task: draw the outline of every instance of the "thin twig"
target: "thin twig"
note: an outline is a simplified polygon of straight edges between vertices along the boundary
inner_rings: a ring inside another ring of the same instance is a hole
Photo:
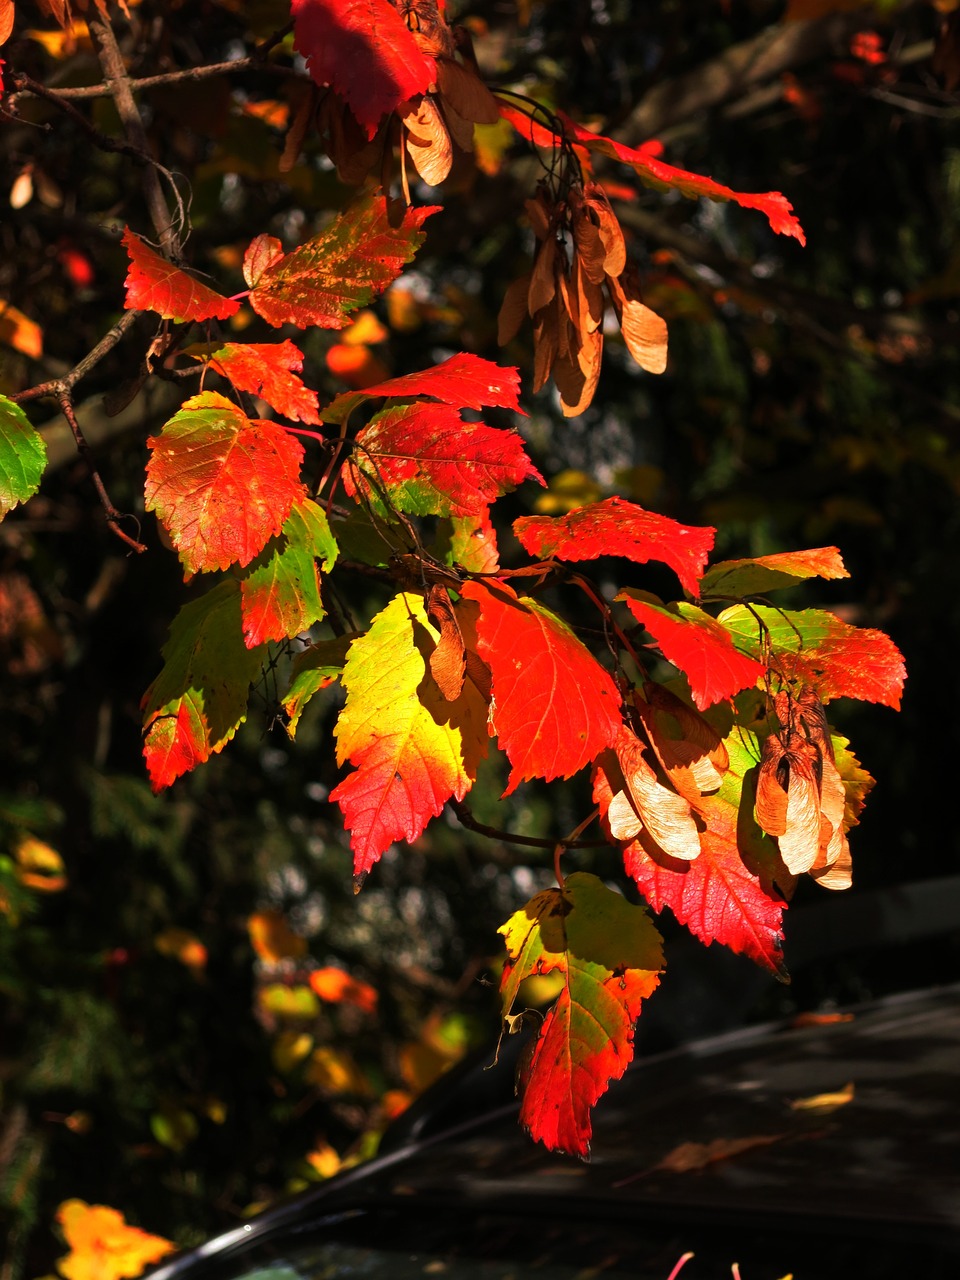
[[[136,309],[125,312],[118,321],[85,357],[66,374],[9,396],[15,402],[20,403],[47,396],[61,397],[65,394],[69,394],[88,372],[93,368],[113,349],[142,313]]]
[[[139,534],[139,522],[135,516],[121,512],[115,507],[110,499],[76,417],[69,392],[64,390],[59,399],[61,411],[70,426],[75,438],[79,454],[87,466],[106,516],[109,527],[114,534],[134,551],[140,554],[146,551],[148,547],[126,533],[120,526],[120,521],[127,519],[134,519]]]
[[[145,128],[131,88],[131,83],[111,24],[101,17],[91,18],[88,26],[97,46],[99,58],[106,82],[111,86],[112,94],[127,140],[138,151],[149,157],[150,150]],[[143,190],[155,231],[166,254],[175,261],[180,255],[179,234],[174,228],[169,208],[161,187],[156,165],[154,160],[143,172]],[[180,210],[181,232],[186,221],[180,197],[170,174],[169,176]]]
[[[513,834],[487,825],[478,821],[464,802],[451,800],[449,804],[454,813],[463,826],[479,834],[508,843],[553,851],[560,845],[566,848],[596,848],[607,847],[609,842],[605,840],[582,840],[575,838],[569,838],[559,841]],[[592,821],[595,816],[594,812],[587,821]]]

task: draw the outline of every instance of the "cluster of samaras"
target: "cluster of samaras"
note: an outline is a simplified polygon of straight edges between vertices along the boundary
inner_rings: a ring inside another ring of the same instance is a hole
[[[665,321],[642,302],[636,269],[628,266],[624,234],[601,186],[590,181],[586,186],[571,184],[564,198],[551,200],[544,186],[525,204],[537,241],[533,268],[508,287],[499,317],[499,341],[502,346],[514,338],[527,315],[533,319],[535,352],[534,390],[539,390],[553,374],[565,416],[577,416],[591,403],[600,374],[607,295],[617,317],[626,346],[637,363],[648,372],[663,373],[667,363],[667,327]]]

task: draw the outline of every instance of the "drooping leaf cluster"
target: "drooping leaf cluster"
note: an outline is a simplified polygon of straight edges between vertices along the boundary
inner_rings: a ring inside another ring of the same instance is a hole
[[[528,318],[534,329],[534,391],[553,378],[564,416],[582,415],[597,394],[605,334],[614,320],[635,363],[652,375],[667,367],[666,322],[647,303],[611,198],[593,168],[595,156],[616,161],[651,188],[760,210],[774,231],[803,243],[803,233],[783,195],[746,195],[589,130],[561,113],[486,86],[464,30],[450,25],[438,4],[293,0],[294,40],[314,82],[287,140],[292,162],[314,118],[341,180],[368,185],[324,230],[288,251],[273,235],[256,235],[241,257],[246,291],[229,297],[190,272],[179,251],[158,252],[127,227],[126,308],[163,319],[162,372],[212,374],[222,381],[185,397],[148,444],[144,499],[187,575],[223,574],[180,609],[143,702],[144,758],[156,791],[223,751],[245,720],[253,686],[271,669],[292,736],[313,695],[338,681],[344,697],[331,740],[343,775],[331,794],[349,834],[357,888],[396,841],[415,842],[446,806],[464,804],[493,738],[510,766],[505,796],[528,781],[560,782],[588,770],[601,830],[652,911],[666,907],[703,942],[724,944],[781,977],[783,914],[800,874],[836,889],[850,884],[849,833],[872,783],[824,709],[843,696],[899,707],[904,663],[890,639],[819,609],[779,609],[767,599],[780,588],[847,575],[835,547],[709,563],[716,530],[685,525],[619,496],[581,504],[564,515],[520,516],[511,527],[529,562],[502,548],[490,508],[525,482],[543,482],[520,433],[500,423],[520,410],[518,373],[466,352],[399,378],[378,378],[321,406],[295,342],[210,341],[206,325],[238,316],[244,303],[270,327],[341,329],[412,263],[437,205],[411,206],[409,164],[432,187],[475,147],[475,127],[506,123],[550,160],[526,207],[534,244],[533,268],[505,291],[499,337],[508,343]],[[503,1015],[509,1019],[523,977],[559,972],[564,992],[542,1026],[524,1082],[523,1122],[550,1147],[587,1155],[591,1107],[631,1059],[633,1022],[659,980],[663,952],[649,913],[578,871],[529,901],[504,927]],[[0,505],[4,514],[36,493],[43,474],[44,444],[17,402],[0,401]],[[578,566],[602,559],[667,567],[680,582],[676,600],[628,585],[603,595]],[[349,577],[378,581],[388,597],[371,616],[344,618],[338,604]],[[556,600],[558,586],[581,593],[583,609],[568,613]],[[390,165],[398,164],[401,201],[388,198]]]

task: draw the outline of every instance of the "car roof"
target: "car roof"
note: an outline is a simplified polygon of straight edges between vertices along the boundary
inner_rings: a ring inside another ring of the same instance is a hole
[[[592,1158],[589,1164],[550,1154],[518,1132],[515,1102],[434,1136],[402,1146],[152,1272],[157,1280],[207,1275],[199,1260],[231,1255],[250,1242],[300,1231],[362,1208],[413,1222],[422,1211],[434,1222],[463,1215],[495,1214],[598,1223],[672,1222],[737,1234],[763,1225],[791,1238],[843,1236],[882,1246],[884,1240],[907,1242],[913,1258],[922,1242],[944,1241],[955,1263],[960,1264],[960,985],[886,998],[823,1020],[804,1018],[711,1037],[638,1061],[604,1098],[595,1112]]]

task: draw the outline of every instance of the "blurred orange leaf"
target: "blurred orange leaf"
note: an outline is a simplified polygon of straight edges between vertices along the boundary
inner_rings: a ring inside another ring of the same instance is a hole
[[[369,985],[352,977],[341,969],[332,966],[317,970],[310,974],[309,983],[315,994],[325,1001],[331,1003],[350,1003],[371,1014],[376,1012],[378,997],[377,991]]]
[[[57,1218],[71,1252],[58,1260],[57,1266],[65,1280],[127,1280],[140,1274],[145,1267],[173,1251],[175,1247],[170,1241],[128,1225],[117,1210],[103,1205],[90,1205],[78,1198],[62,1202],[57,1211]]]
[[[154,946],[159,953],[177,960],[195,973],[203,970],[207,963],[208,955],[206,947],[195,935],[184,929],[173,926],[158,933],[154,939]]]
[[[10,347],[33,359],[39,359],[43,353],[43,337],[41,328],[8,302],[0,298],[0,343]]]
[[[275,909],[252,914],[248,920],[248,931],[251,943],[259,959],[268,964],[277,964],[286,959],[300,959],[306,954],[307,948],[306,940],[291,929],[285,917]]]

